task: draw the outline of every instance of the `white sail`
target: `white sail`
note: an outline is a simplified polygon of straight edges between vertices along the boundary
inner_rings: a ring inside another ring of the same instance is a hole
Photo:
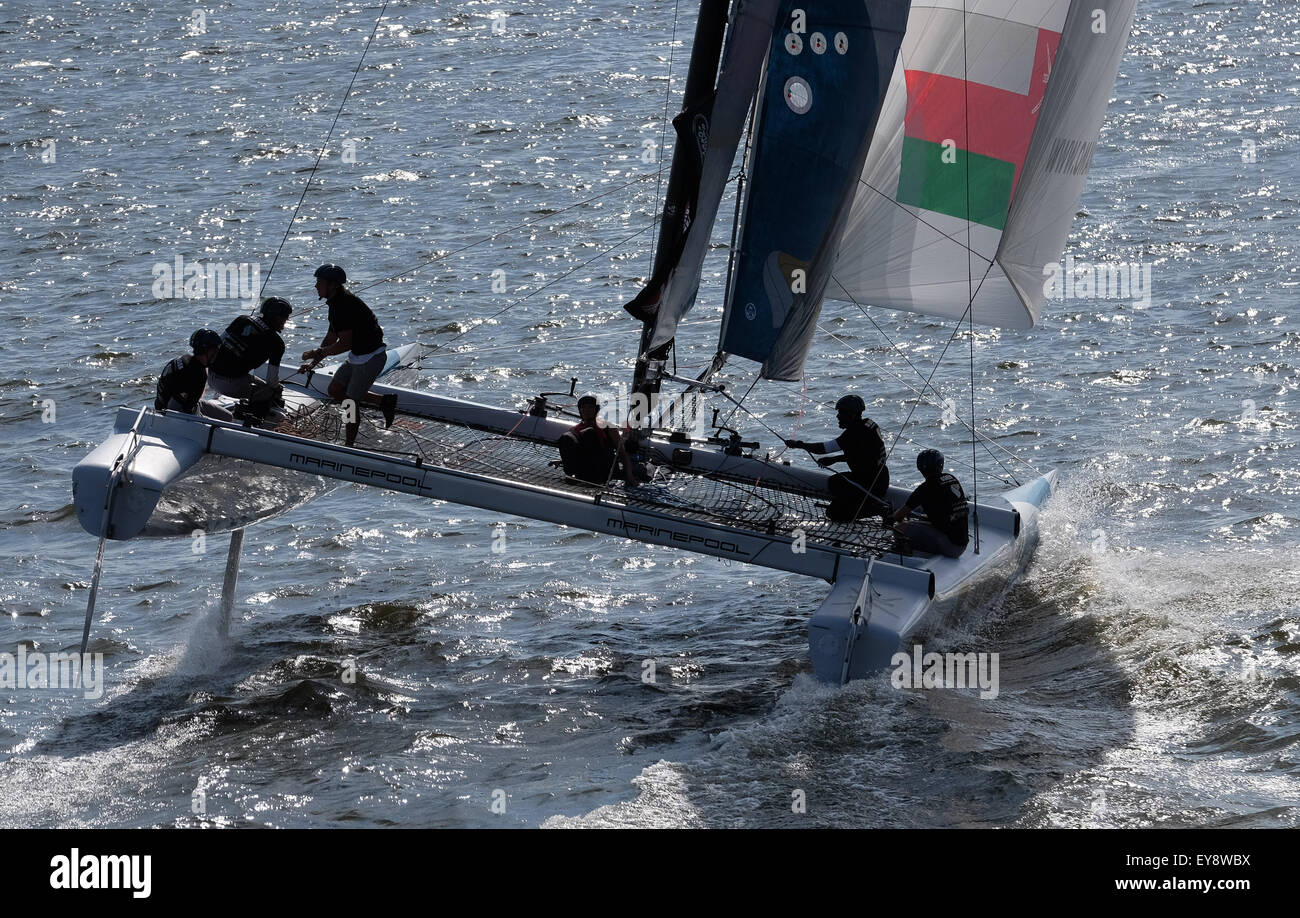
[[[1033,325],[1044,308],[1044,266],[1059,260],[1073,220],[1132,20],[1135,0],[914,0],[900,57],[861,178],[827,293],[832,298],[952,318],[961,317],[972,301],[974,322],[1023,329]]]

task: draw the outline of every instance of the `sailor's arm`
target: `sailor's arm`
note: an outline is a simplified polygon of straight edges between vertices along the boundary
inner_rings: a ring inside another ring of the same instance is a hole
[[[918,486],[909,496],[904,503],[894,512],[893,517],[896,522],[900,522],[911,513],[921,503],[921,490],[923,486]]]
[[[282,339],[278,339],[277,345],[272,347],[268,356],[266,380],[269,385],[274,386],[278,383],[280,367],[285,355],[285,346]]]
[[[842,450],[837,440],[830,440],[823,443],[811,443],[799,440],[785,440],[785,445],[791,448],[802,449],[814,455],[824,455],[830,453],[840,453]],[[844,458],[839,456],[831,460],[827,460],[826,464],[840,461]]]
[[[317,364],[326,357],[346,352],[351,350],[352,330],[348,329],[339,332],[328,331],[320,347],[303,353],[303,359],[311,361],[313,365]]]

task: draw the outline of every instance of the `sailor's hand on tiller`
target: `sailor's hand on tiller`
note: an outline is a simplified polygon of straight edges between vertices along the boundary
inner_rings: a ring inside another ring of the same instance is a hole
[[[787,439],[783,441],[786,447],[797,449],[805,449],[806,445],[802,440]]]

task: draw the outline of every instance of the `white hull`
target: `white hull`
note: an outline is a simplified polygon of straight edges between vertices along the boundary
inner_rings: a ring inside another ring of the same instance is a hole
[[[1055,487],[1056,471],[996,497],[1015,511],[1017,525],[1010,529],[994,529],[985,524],[986,507],[981,503],[980,552],[976,555],[972,545],[959,559],[926,555],[902,558],[902,565],[867,559],[841,571],[830,594],[809,623],[809,643],[815,672],[819,679],[842,683],[886,667],[908,638],[923,626],[931,625],[969,604],[980,601],[1018,576],[1030,559],[1038,537],[1038,514]]]

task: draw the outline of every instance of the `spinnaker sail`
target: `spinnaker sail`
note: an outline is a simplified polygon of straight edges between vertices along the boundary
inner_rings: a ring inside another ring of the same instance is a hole
[[[969,302],[974,322],[1016,328],[1032,327],[1043,311],[1045,266],[1061,258],[1133,19],[1134,0],[914,0],[902,50],[840,244],[828,297],[951,318],[964,317]]]

